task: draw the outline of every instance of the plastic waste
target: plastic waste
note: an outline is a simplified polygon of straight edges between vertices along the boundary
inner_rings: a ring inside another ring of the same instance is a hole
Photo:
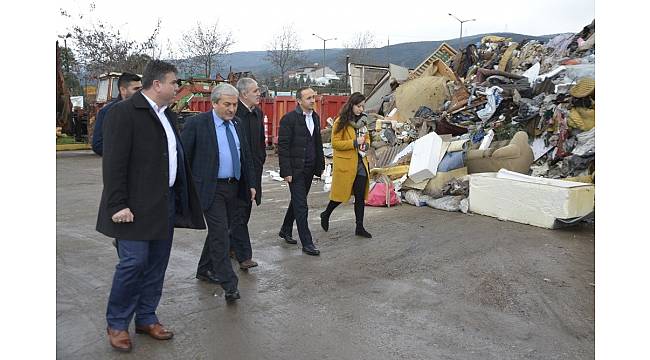
[[[409,190],[404,194],[405,200],[408,203],[417,207],[426,206],[428,201],[431,200],[431,197],[420,192],[421,191],[413,190]]]
[[[461,209],[461,201],[466,198],[463,196],[447,196],[437,199],[431,199],[427,201],[427,205],[430,207],[441,210],[453,212],[460,211]]]

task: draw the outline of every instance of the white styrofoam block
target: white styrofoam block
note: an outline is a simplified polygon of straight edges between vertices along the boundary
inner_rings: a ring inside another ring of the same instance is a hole
[[[512,221],[547,228],[555,228],[555,219],[570,219],[587,215],[594,210],[595,198],[595,189],[594,185],[558,180],[543,179],[545,183],[517,180],[497,177],[497,173],[470,174],[469,204],[471,212],[494,217],[504,220]]]
[[[414,141],[413,153],[410,162],[408,175],[414,182],[418,183],[431,178],[436,175],[438,165],[442,155],[441,150],[443,143],[442,138],[434,132],[432,132]]]
[[[496,177],[500,179],[506,179],[538,184],[554,186],[567,188],[576,187],[589,186],[589,184],[578,182],[568,181],[564,180],[556,179],[545,178],[532,176],[519,173],[505,169],[501,169],[496,173]]]

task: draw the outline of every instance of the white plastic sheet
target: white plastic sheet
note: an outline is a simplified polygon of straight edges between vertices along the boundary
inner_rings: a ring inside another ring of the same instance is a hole
[[[590,130],[579,134],[576,136],[578,142],[577,146],[573,149],[572,154],[582,156],[596,152],[595,151],[595,127]]]
[[[466,198],[463,196],[447,196],[437,199],[430,199],[427,203],[428,206],[436,209],[453,212],[460,211],[461,209],[461,201]]]
[[[532,86],[539,75],[540,70],[541,66],[539,62],[537,62],[530,68],[523,73],[522,76],[526,77],[531,85]]]
[[[494,114],[496,110],[502,99],[500,93],[503,92],[503,89],[497,86],[493,86],[489,88],[485,92],[488,101],[484,108],[476,112],[477,115],[481,120],[486,121],[491,118]]]
[[[428,201],[431,200],[431,197],[427,195],[423,194],[419,191],[415,190],[409,190],[404,194],[406,202],[417,207],[426,206]]]
[[[276,181],[283,181],[285,180],[281,177],[280,176],[279,172],[278,172],[271,170],[267,170],[267,173],[269,173],[269,177]]]
[[[566,76],[572,79],[576,80],[585,77],[589,77],[593,79],[595,78],[595,64],[579,64],[575,65],[566,65],[566,73],[565,71]]]

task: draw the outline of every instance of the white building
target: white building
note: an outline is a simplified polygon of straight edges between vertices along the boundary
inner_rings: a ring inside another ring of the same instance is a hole
[[[300,79],[301,77],[306,80],[308,79],[315,83],[319,85],[325,85],[329,84],[331,80],[338,80],[339,78],[336,74],[336,72],[327,66],[323,67],[318,65],[317,63],[312,66],[308,66],[300,68],[294,71],[289,71],[289,77],[296,79]]]

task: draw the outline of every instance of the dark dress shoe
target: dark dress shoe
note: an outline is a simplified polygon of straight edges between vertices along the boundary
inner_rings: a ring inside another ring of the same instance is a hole
[[[367,238],[372,238],[372,235],[368,232],[366,231],[364,227],[357,227],[355,231],[355,235],[360,236]]]
[[[236,300],[240,299],[240,294],[238,290],[235,290],[231,291],[226,291],[224,297],[225,295],[225,298],[226,302],[231,303],[235,302]]]
[[[285,234],[284,232],[280,231],[278,235],[279,235],[279,237],[283,238],[287,243],[292,244],[297,244],[297,240],[293,239],[290,235]]]
[[[152,324],[144,326],[136,326],[135,331],[138,334],[147,334],[153,338],[159,340],[168,340],[172,338],[174,334],[170,331],[164,328],[162,324],[158,323],[154,323],[156,324]]]
[[[251,258],[240,263],[240,269],[245,270],[249,269],[250,268],[258,266],[258,263],[252,260]]]
[[[209,270],[204,272],[196,274],[196,278],[200,280],[216,284],[220,284],[220,280],[216,277],[212,271]]]
[[[321,226],[323,229],[323,230],[327,232],[329,228],[329,215],[324,212],[320,214],[321,222]]]
[[[308,255],[317,256],[321,253],[320,252],[314,245],[307,245],[302,248],[302,251]]]
[[[107,328],[107,331],[110,345],[116,350],[124,352],[130,352],[132,349],[132,344],[127,330],[118,330]]]

